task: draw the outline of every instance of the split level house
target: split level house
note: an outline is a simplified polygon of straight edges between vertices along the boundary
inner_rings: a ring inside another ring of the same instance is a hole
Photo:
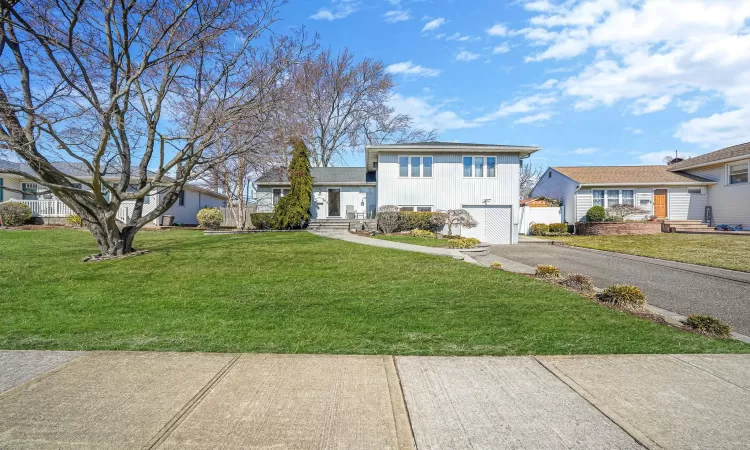
[[[486,242],[500,244],[518,243],[520,168],[522,161],[540,148],[527,146],[474,144],[439,142],[365,146],[365,167],[340,167],[312,168],[313,188],[311,213],[314,221],[374,218],[378,209],[386,205],[396,206],[402,211],[426,212],[431,211],[443,211],[462,208],[468,211],[478,223],[476,227],[459,229],[461,236],[474,237]],[[271,212],[280,198],[287,193],[290,186],[286,171],[274,171],[261,176],[255,183],[259,212]]]
[[[43,187],[33,181],[33,171],[27,164],[0,160],[0,197],[0,202],[12,201],[25,203],[30,207],[34,220],[38,223],[64,223],[66,218],[74,213],[71,209]],[[173,216],[175,224],[197,225],[196,215],[201,208],[226,206],[227,197],[215,191],[194,185],[186,185],[177,202],[168,210],[153,221],[153,225],[158,226],[164,224],[164,216]],[[54,166],[66,175],[81,180],[91,180],[93,175],[83,163],[63,162],[53,162]],[[149,213],[160,203],[162,194],[156,190],[144,198],[143,215]],[[117,219],[123,223],[128,221],[134,209],[135,201],[123,201],[118,211]],[[110,169],[103,178],[114,185],[119,179],[119,171]],[[130,173],[137,177],[137,168]],[[29,178],[17,173],[29,173]]]
[[[583,221],[588,210],[593,206],[609,207],[616,204],[633,205],[645,211],[644,215],[674,221],[699,220],[713,226],[721,224],[750,226],[750,184],[747,177],[750,172],[750,142],[730,147],[667,165],[631,166],[607,166],[549,167],[531,192],[532,197],[549,197],[561,200],[564,208],[563,217],[569,223]]]

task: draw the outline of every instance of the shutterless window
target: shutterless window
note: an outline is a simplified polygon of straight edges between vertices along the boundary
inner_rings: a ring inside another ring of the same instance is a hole
[[[432,207],[430,206],[420,206],[418,207],[417,208],[417,212],[430,212],[432,211]]]
[[[482,157],[474,157],[474,177],[483,177],[484,175],[484,158]]]
[[[691,194],[701,194],[703,193],[701,188],[688,188],[688,193]]]
[[[633,206],[635,205],[634,194],[634,190],[623,190],[621,191],[622,195],[622,199],[621,203],[624,205],[628,205]]]
[[[4,189],[2,189],[3,183],[3,178],[0,178],[0,202],[2,202],[3,201]]]
[[[610,207],[616,205],[620,203],[619,194],[620,190],[608,190],[607,193],[607,207]]]
[[[472,168],[473,166],[472,157],[468,156],[464,156],[466,157],[463,157],[463,176],[466,177],[472,177]]]
[[[422,157],[423,177],[432,177],[433,175],[433,157],[429,156]]]
[[[411,177],[420,177],[421,171],[421,158],[417,156],[418,157],[411,157]]]
[[[495,177],[496,175],[496,157],[487,157],[487,172],[486,176],[489,177]]]
[[[178,206],[185,206],[185,192],[184,190],[180,192],[178,202]]]
[[[742,162],[744,163],[729,165],[729,184],[737,184],[748,183],[749,166],[750,162]]]
[[[409,158],[405,156],[400,156],[399,159],[399,176],[402,177],[408,177],[409,172],[408,170],[409,162]]]
[[[605,203],[605,191],[603,190],[594,190],[592,191],[593,197],[593,205],[596,206],[600,206],[604,207]]]
[[[36,183],[21,183],[21,189],[23,193],[21,198],[24,200],[37,200],[38,187]]]
[[[399,211],[404,212],[414,212],[414,207],[412,206],[401,206],[403,207],[399,207]]]

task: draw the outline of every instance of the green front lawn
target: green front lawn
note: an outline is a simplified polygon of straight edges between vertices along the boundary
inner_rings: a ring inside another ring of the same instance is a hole
[[[715,267],[750,272],[750,236],[735,235],[735,236],[668,233],[650,235],[612,236],[563,236],[551,238],[569,245],[602,250]]]
[[[409,244],[431,247],[447,248],[449,240],[445,239],[428,238],[408,236],[390,235],[375,235],[374,238],[384,240]]]
[[[714,340],[658,325],[602,306],[557,287],[525,277],[479,267],[449,258],[366,246],[318,237],[307,233],[267,233],[255,235],[206,236],[192,231],[141,232],[136,239],[136,248],[153,250],[151,254],[122,260],[83,264],[81,258],[96,251],[90,234],[72,230],[43,230],[35,231],[0,231],[0,312],[0,349],[115,349],[240,352],[460,355],[747,352],[750,347],[735,341]]]

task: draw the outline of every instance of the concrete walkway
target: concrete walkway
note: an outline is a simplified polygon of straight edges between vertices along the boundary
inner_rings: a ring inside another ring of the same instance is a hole
[[[459,250],[453,249],[430,247],[403,243],[384,240],[361,236],[349,232],[345,230],[333,230],[329,231],[308,231],[319,236],[346,241],[359,244],[378,247],[395,249],[441,256],[448,256],[459,260],[463,260],[467,262],[476,263],[474,259],[466,255],[462,254]]]
[[[420,357],[112,352],[58,352],[0,351],[0,448],[142,448],[233,449],[256,448],[323,449],[477,449],[560,448],[569,449],[692,448],[745,449],[750,439],[750,355],[694,355],[499,357]]]

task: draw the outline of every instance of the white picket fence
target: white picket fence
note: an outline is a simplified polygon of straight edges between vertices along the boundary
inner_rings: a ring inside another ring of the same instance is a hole
[[[10,201],[23,203],[30,207],[32,216],[46,218],[63,218],[76,214],[65,204],[58,200],[10,200]],[[130,210],[129,205],[121,205],[117,213],[117,219],[124,223],[127,223],[130,217]]]

